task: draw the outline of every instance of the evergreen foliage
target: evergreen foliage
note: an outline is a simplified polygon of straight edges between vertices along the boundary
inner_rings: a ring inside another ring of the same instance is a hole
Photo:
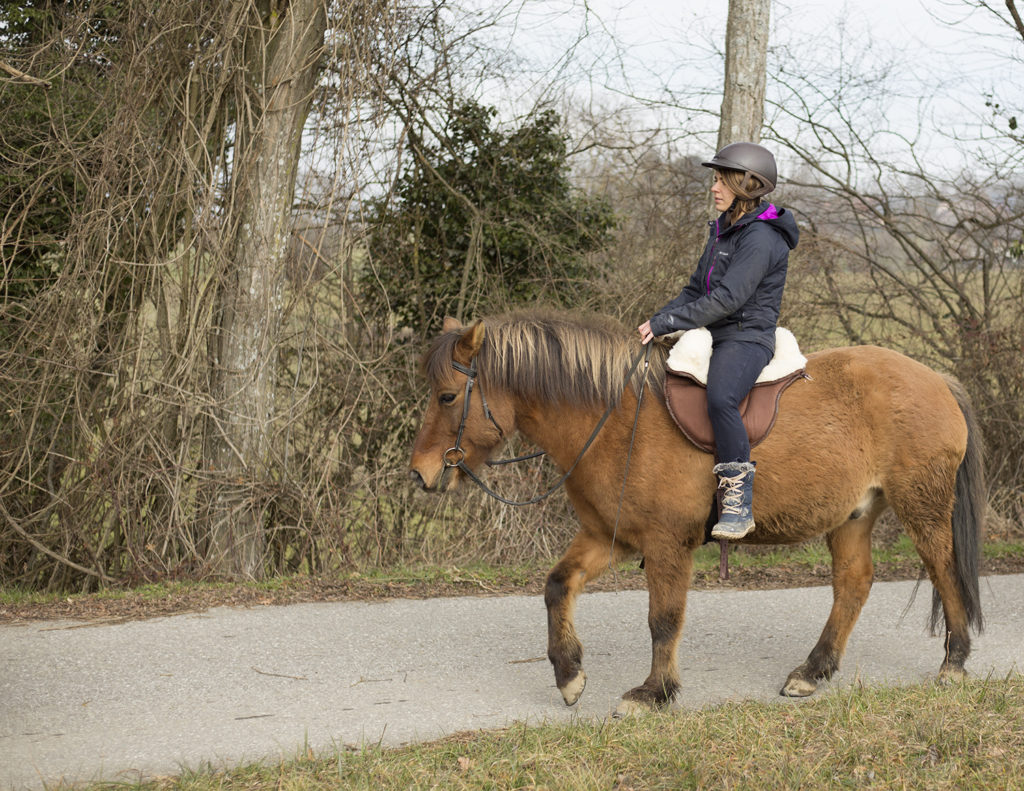
[[[507,132],[495,127],[495,110],[467,100],[453,112],[444,135],[431,144],[414,135],[409,140],[409,161],[392,194],[372,202],[368,219],[371,266],[363,281],[365,297],[372,310],[390,312],[398,326],[409,326],[418,332],[432,329],[444,313],[466,318],[478,312],[534,300],[581,303],[595,270],[587,254],[607,244],[615,220],[606,202],[576,191],[571,184],[567,139],[560,129],[560,118],[552,109],[543,109],[527,118],[519,127]]]

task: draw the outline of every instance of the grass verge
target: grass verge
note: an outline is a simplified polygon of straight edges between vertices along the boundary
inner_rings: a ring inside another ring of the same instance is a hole
[[[28,592],[16,589],[0,590],[0,623],[23,620],[68,619],[116,621],[168,615],[223,606],[244,607],[319,602],[472,595],[540,595],[553,560],[508,566],[473,564],[374,569],[314,578],[305,576],[277,577],[261,582],[237,583],[170,581],[128,589],[114,589],[81,595]],[[818,540],[791,547],[737,547],[729,553],[730,579],[724,582],[719,579],[719,548],[715,543],[701,547],[694,555],[693,589],[768,589],[831,584],[831,559],[823,541]],[[921,571],[921,562],[909,539],[904,536],[874,547],[875,580],[917,579]],[[982,573],[1024,573],[1024,542],[990,541],[983,544]],[[587,591],[643,589],[647,579],[634,558],[588,585]]]
[[[289,762],[248,766],[227,771],[199,771],[131,786],[142,791],[276,789],[307,791],[342,788],[355,790],[422,789],[558,789],[562,791],[725,788],[734,789],[902,788],[953,789],[975,788],[998,789],[1021,788],[1024,780],[1024,677],[1017,675],[1002,679],[976,680],[950,686],[926,685],[891,688],[847,688],[805,702],[732,704],[704,710],[653,714],[620,721],[582,722],[458,735],[445,740],[395,749],[369,748],[303,755]],[[125,784],[97,784],[89,789],[125,788]]]

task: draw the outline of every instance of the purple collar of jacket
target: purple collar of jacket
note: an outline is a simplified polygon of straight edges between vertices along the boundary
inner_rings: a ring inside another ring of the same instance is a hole
[[[794,219],[792,213],[769,202],[762,202],[752,211],[744,215],[732,225],[725,226],[725,212],[712,222],[715,238],[747,225],[752,222],[759,221],[765,222],[778,232],[789,249],[794,249],[797,244],[799,232]]]

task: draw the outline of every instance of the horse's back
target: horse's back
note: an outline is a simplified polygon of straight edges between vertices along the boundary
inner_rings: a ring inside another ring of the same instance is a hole
[[[869,443],[876,453],[926,456],[938,453],[955,455],[957,465],[967,444],[967,424],[955,398],[943,376],[927,366],[895,351],[876,346],[853,346],[826,350],[808,355],[807,373],[811,380],[794,394],[803,397],[802,413],[826,413],[825,420],[829,424],[839,419],[847,432],[852,432],[859,441]]]
[[[807,530],[815,519],[837,524],[876,492],[890,493],[935,478],[936,469],[942,468],[942,478],[951,480],[964,454],[967,440],[967,423],[943,375],[895,351],[873,346],[833,348],[807,355],[806,380],[797,382],[782,394],[778,419],[769,437],[753,453],[771,488],[769,511],[783,521],[791,519],[807,520]]]
[[[811,397],[823,397],[835,407],[840,407],[877,431],[908,441],[911,436],[925,440],[937,431],[922,431],[922,427],[929,424],[948,433],[942,439],[953,443],[962,449],[966,442],[966,423],[957,402],[944,377],[933,369],[899,352],[881,347],[867,345],[836,348],[813,353],[808,356],[807,374],[829,395],[813,392]]]

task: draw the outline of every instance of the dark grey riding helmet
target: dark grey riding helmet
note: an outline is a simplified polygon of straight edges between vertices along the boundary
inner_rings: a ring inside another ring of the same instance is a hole
[[[750,192],[750,198],[760,197],[774,191],[777,181],[777,169],[774,157],[768,149],[757,144],[746,142],[738,142],[724,146],[711,161],[701,163],[706,167],[722,170],[733,170],[743,172],[746,178],[754,174],[766,187]],[[745,187],[747,179],[743,181]]]

